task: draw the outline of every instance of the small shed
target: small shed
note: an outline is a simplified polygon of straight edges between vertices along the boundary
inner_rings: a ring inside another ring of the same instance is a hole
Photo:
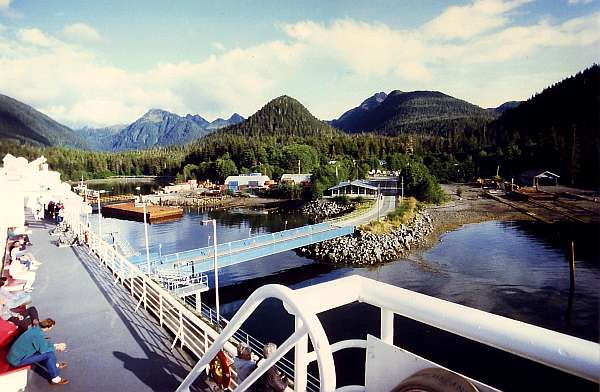
[[[536,187],[540,185],[558,185],[558,180],[560,176],[556,174],[549,171],[537,170],[530,170],[520,174],[519,179],[522,185],[527,186],[531,186]]]
[[[306,187],[310,186],[311,182],[311,178],[312,174],[308,173],[303,173],[305,174],[283,174],[281,177],[280,182],[283,184],[302,185]]]
[[[377,187],[371,185],[365,181],[361,180],[355,180],[353,181],[342,181],[337,185],[328,189],[331,193],[331,196],[345,196],[356,197],[360,196],[365,197],[375,197],[378,195],[379,191]]]

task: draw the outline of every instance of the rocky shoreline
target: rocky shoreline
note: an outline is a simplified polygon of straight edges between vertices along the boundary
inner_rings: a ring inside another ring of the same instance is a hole
[[[425,245],[425,239],[433,230],[433,220],[428,212],[425,210],[420,212],[410,224],[402,226],[398,229],[386,234],[379,234],[358,230],[353,235],[337,238],[297,249],[296,252],[300,255],[323,262],[335,264],[372,265],[392,261],[408,254],[412,248]]]
[[[324,199],[318,199],[320,200],[311,201],[303,205],[300,211],[303,214],[314,220],[319,220],[336,217],[351,212],[355,207],[351,204],[346,204]]]

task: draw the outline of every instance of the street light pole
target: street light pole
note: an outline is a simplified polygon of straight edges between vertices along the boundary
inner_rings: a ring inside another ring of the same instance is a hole
[[[147,274],[150,275],[150,267],[149,246],[148,234],[147,223],[147,217],[146,204],[143,200],[142,202],[143,206],[143,217],[145,240],[146,255],[147,267]]]
[[[101,240],[102,238],[102,217],[101,212],[100,195],[100,191],[97,191],[97,196],[98,216],[98,226],[99,236]]]
[[[220,314],[219,291],[218,270],[217,249],[216,226],[216,219],[210,220],[203,220],[203,224],[207,224],[212,223],[213,227],[213,257],[214,255],[213,262],[214,271],[215,291],[215,301],[217,317],[217,330],[219,331],[221,330],[220,321]]]
[[[147,269],[147,274],[150,275],[151,270],[150,272],[151,267],[150,265],[149,248],[149,244],[147,224],[147,213],[146,204],[141,193],[141,186],[140,188],[139,186],[135,188],[137,189],[139,194],[141,204],[142,202],[143,210],[143,222],[144,226],[145,244],[146,255]]]

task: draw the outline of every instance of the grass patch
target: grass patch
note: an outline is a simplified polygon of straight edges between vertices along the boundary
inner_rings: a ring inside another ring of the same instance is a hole
[[[419,209],[419,204],[415,198],[409,197],[402,202],[397,208],[386,217],[380,221],[374,221],[360,227],[360,229],[366,231],[378,234],[388,233],[393,230],[400,228],[401,225],[409,223],[413,221]]]

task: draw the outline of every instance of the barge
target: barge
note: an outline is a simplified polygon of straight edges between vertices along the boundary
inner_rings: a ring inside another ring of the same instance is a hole
[[[122,203],[107,205],[102,208],[102,213],[104,216],[135,221],[144,222],[144,213],[147,222],[153,223],[178,219],[183,216],[183,209],[179,207],[163,206],[152,205],[148,204],[144,207],[141,203],[128,202],[126,203]]]

